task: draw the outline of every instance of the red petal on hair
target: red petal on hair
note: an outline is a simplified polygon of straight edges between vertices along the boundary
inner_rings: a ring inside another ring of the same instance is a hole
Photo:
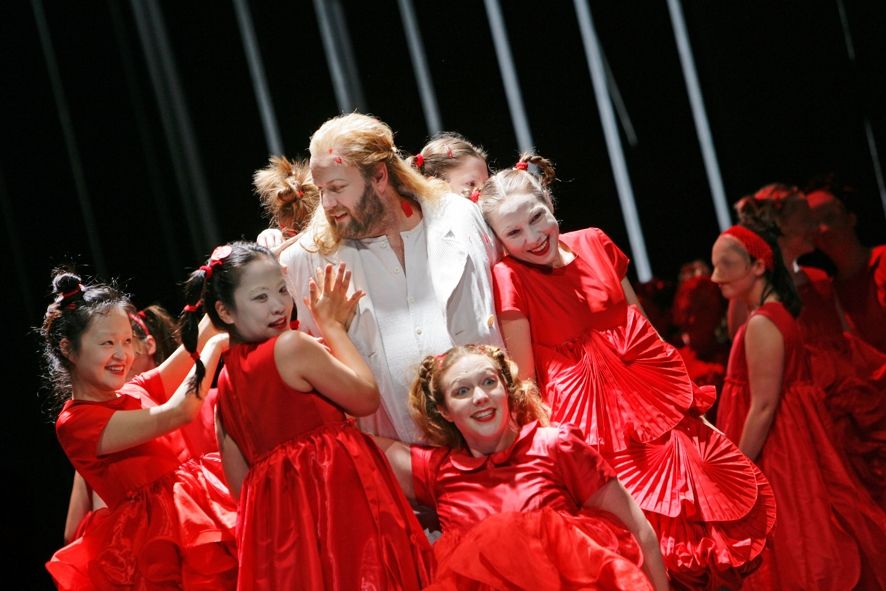
[[[526,171],[528,168],[528,163],[526,162],[519,162],[513,167],[516,169]]]

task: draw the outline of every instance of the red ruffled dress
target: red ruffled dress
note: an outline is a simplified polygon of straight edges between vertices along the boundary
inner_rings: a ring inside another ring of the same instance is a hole
[[[582,507],[585,501],[614,476],[614,472],[573,426],[543,427],[534,422],[523,426],[512,446],[489,456],[474,457],[468,450],[411,446],[413,481],[417,501],[436,509],[443,534],[434,547],[438,562],[436,578],[427,591],[475,591],[497,589],[551,591],[564,589],[637,590],[653,589],[649,580],[641,570],[642,552],[631,533],[611,513]]]
[[[250,467],[241,489],[237,533],[240,566],[238,590],[329,589],[368,589],[417,590],[427,583],[434,555],[384,455],[368,437],[357,430],[341,409],[316,392],[303,392],[291,388],[282,381],[274,357],[275,338],[262,342],[233,345],[224,356],[225,365],[218,382],[220,416],[228,435],[235,441]]]
[[[102,432],[113,414],[119,410],[138,410],[164,402],[165,394],[159,371],[153,370],[137,377],[122,387],[116,399],[100,402],[68,400],[56,421],[56,431],[60,442],[69,459],[88,484],[109,506],[95,512],[82,537],[58,551],[46,565],[59,589],[72,590],[145,589],[235,589],[237,568],[234,529],[236,522],[235,506],[222,479],[222,470],[218,456],[206,456],[199,461],[182,459],[182,440],[177,432],[125,450],[99,456],[96,452]]]
[[[697,417],[715,399],[713,388],[699,388],[690,381],[684,364],[674,347],[664,342],[637,308],[627,305],[621,284],[629,260],[601,230],[593,228],[561,235],[560,239],[575,255],[575,260],[561,268],[535,267],[507,257],[493,267],[498,311],[517,310],[529,319],[537,380],[552,411],[552,421],[575,424],[603,455],[656,530],[673,585],[691,589],[739,588],[743,576],[758,566],[759,558],[775,519],[772,494],[764,476],[732,443]]]
[[[854,472],[882,507],[886,501],[886,356],[868,343],[848,332],[844,332],[836,306],[836,299],[831,278],[821,270],[803,267],[806,281],[798,286],[803,306],[797,322],[810,362],[812,381],[826,393],[825,403],[835,426],[833,438],[839,450],[845,451]]]
[[[830,439],[831,423],[822,401],[824,394],[811,381],[796,321],[781,303],[766,303],[751,314],[764,316],[773,322],[783,336],[785,353],[784,384],[778,408],[757,463],[770,480],[778,503],[778,521],[772,544],[766,549],[763,567],[748,580],[748,589],[813,590],[886,589],[886,517],[850,472]],[[745,346],[746,322],[735,336],[718,416],[718,425],[734,441],[739,441],[751,401]]]

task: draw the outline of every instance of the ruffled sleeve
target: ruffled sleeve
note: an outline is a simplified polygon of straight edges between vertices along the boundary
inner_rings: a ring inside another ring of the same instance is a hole
[[[413,484],[416,500],[419,504],[431,507],[436,507],[436,481],[440,466],[448,455],[450,450],[443,448],[439,448],[414,445],[410,446]]]
[[[496,310],[499,314],[506,311],[518,311],[528,318],[528,311],[523,298],[522,292],[523,290],[520,278],[514,268],[505,261],[501,261],[493,267],[494,290]]]
[[[144,372],[136,376],[122,387],[119,392],[122,394],[127,394],[141,400],[145,395],[158,405],[165,403],[169,398],[172,392],[167,392],[164,386],[161,374],[158,368]]]
[[[557,427],[556,440],[552,442],[552,451],[556,459],[556,464],[564,484],[575,500],[581,505],[610,480],[616,477],[615,472],[598,452],[586,442],[580,430],[572,425],[564,424]]]
[[[66,454],[75,467],[93,462],[98,458],[97,449],[99,440],[112,415],[118,410],[112,406],[101,403],[77,402],[70,402],[61,412],[56,422],[56,433],[60,443]]]
[[[626,275],[630,260],[624,253],[603,231],[598,228],[589,228],[587,231],[587,239],[592,242],[596,242],[599,249],[604,253],[619,277],[623,279]]]

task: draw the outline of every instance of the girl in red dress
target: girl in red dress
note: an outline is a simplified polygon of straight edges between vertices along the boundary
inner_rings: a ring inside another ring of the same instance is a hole
[[[762,569],[749,579],[753,589],[799,590],[882,589],[886,584],[886,517],[850,472],[828,436],[832,426],[823,404],[823,393],[812,382],[796,319],[801,304],[792,281],[783,264],[775,237],[762,229],[735,225],[719,237],[712,248],[713,278],[728,300],[741,300],[752,309],[749,319],[739,330],[734,340],[718,414],[718,425],[750,457],[754,459],[772,483],[778,507],[778,523]]]
[[[195,364],[185,352],[173,357],[169,365],[142,374],[129,382],[125,382],[134,356],[130,313],[135,311],[126,296],[107,284],[82,285],[80,278],[70,272],[57,272],[53,282],[56,299],[48,308],[41,331],[50,384],[60,398],[67,398],[56,422],[56,432],[64,451],[87,485],[105,501],[109,508],[98,513],[83,536],[56,553],[46,566],[60,589],[234,589],[236,574],[236,553],[234,541],[235,505],[222,481],[219,459],[205,458],[199,463],[188,459],[178,428],[194,419],[201,407],[206,388],[194,390],[184,381],[188,371],[213,371],[227,343],[226,334],[200,338],[203,346]]]
[[[476,202],[479,190],[489,177],[486,151],[455,132],[443,132],[435,135],[418,153],[407,161],[426,177],[438,178],[448,183],[452,192],[465,196]]]
[[[289,328],[293,303],[286,289],[282,268],[272,252],[253,243],[240,242],[217,248],[209,262],[193,273],[185,286],[194,321],[183,324],[183,344],[191,350],[196,311],[201,301],[213,323],[230,334],[232,343],[218,381],[219,399],[216,421],[227,481],[239,501],[237,532],[240,565],[238,590],[325,589],[366,589],[419,590],[427,581],[431,558],[430,547],[381,451],[345,415],[363,416],[376,411],[380,396],[369,368],[347,336],[347,327],[362,292],[346,297],[350,276],[341,265],[334,274],[331,265],[311,284],[309,306],[326,343]]]
[[[605,460],[570,426],[551,427],[534,383],[515,379],[515,368],[500,349],[484,345],[468,345],[425,358],[410,393],[410,410],[429,442],[441,447],[412,446],[381,438],[375,438],[386,451],[408,497],[436,509],[444,536],[434,545],[439,567],[431,590],[521,589],[535,591],[586,589],[665,590],[669,586],[655,534],[637,506],[617,480]]]
[[[636,305],[637,299],[626,278],[628,259],[601,230],[594,228],[560,235],[548,186],[555,176],[551,162],[538,156],[524,155],[514,169],[500,171],[481,190],[479,205],[508,255],[494,267],[496,299],[504,340],[523,377],[536,377],[555,422],[575,424],[609,462],[619,479],[644,512],[659,536],[662,553],[674,586],[693,589],[739,588],[743,576],[754,569],[775,519],[771,493],[765,478],[733,444],[698,417],[716,397],[712,387],[698,388],[691,382],[678,352],[662,340]],[[541,169],[541,180],[526,170],[531,162]]]
[[[805,197],[797,188],[773,183],[738,201],[736,207],[741,222],[756,225],[771,225],[779,229],[778,243],[782,258],[803,304],[797,320],[803,344],[809,356],[813,382],[826,393],[825,403],[835,426],[833,438],[838,450],[845,452],[854,471],[882,507],[886,501],[886,356],[848,330],[841,307],[836,297],[832,280],[822,270],[798,265],[797,258],[813,250],[813,225],[810,210]],[[730,319],[735,330],[747,318],[748,307],[737,299],[730,302]]]

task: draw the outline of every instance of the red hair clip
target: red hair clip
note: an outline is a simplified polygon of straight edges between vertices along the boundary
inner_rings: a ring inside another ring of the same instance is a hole
[[[422,154],[418,153],[414,158],[413,163],[414,161],[414,164],[417,169],[421,169],[423,166],[424,162],[424,158]]]
[[[528,168],[528,163],[522,161],[515,164],[514,168],[518,170],[526,171]]]
[[[224,259],[230,255],[232,251],[232,247],[227,244],[216,247],[212,253],[208,265],[201,265],[199,269],[205,271],[205,281],[211,279],[214,267],[221,265]]]
[[[472,202],[477,203],[479,199],[481,192],[480,188],[476,188],[470,193],[469,198]]]
[[[191,313],[199,311],[199,310],[202,305],[202,299],[194,304],[188,304],[183,307],[183,312],[187,313]]]

